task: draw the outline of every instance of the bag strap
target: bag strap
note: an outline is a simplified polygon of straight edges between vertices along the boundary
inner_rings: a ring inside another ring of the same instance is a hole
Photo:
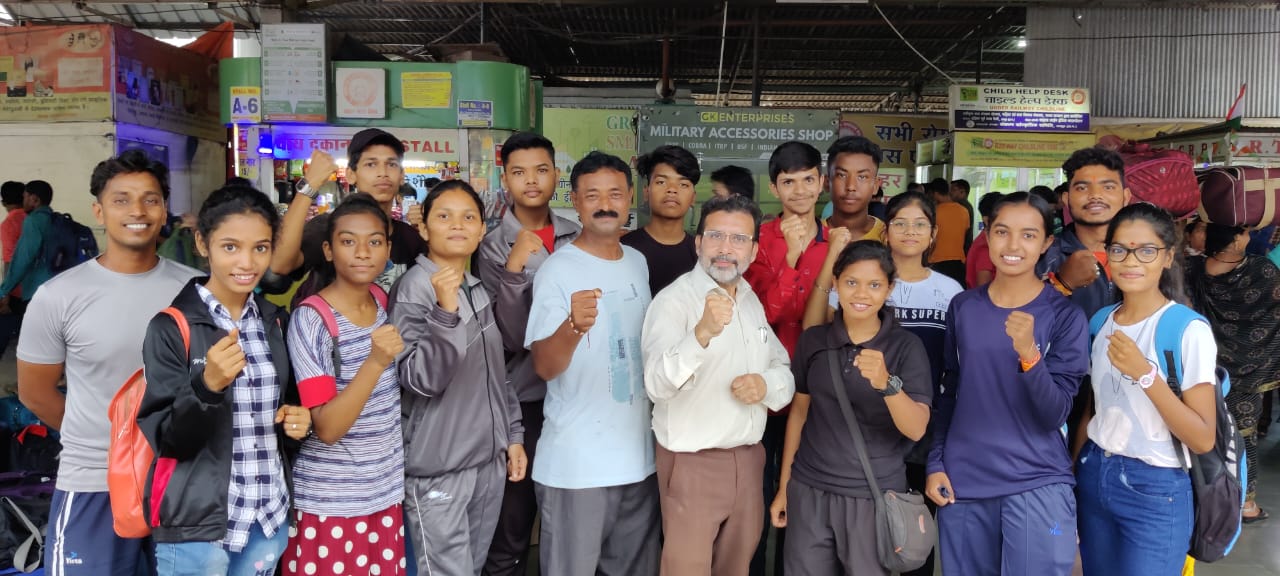
[[[1096,312],[1090,319],[1089,324],[1089,333],[1090,351],[1092,347],[1094,341],[1110,316],[1118,306],[1118,304],[1113,304],[1104,307]]]
[[[844,381],[837,357],[842,349],[836,348],[827,350],[828,363],[838,403],[847,425],[866,479],[870,486],[874,501],[877,507],[882,506],[882,494],[880,490],[873,470],[870,464],[864,439],[857,419],[848,398]]]
[[[179,331],[183,341],[184,350],[186,350],[189,358],[190,352],[190,332],[189,325],[183,313],[175,307],[170,306],[160,311],[170,316],[174,321]]]
[[[378,305],[384,310],[386,310],[388,303],[388,295],[377,283],[369,283],[369,290]]]
[[[1192,322],[1202,317],[1193,310],[1183,305],[1176,303],[1163,313],[1157,323],[1154,339],[1155,346],[1160,354],[1159,360],[1163,366],[1166,376],[1166,382],[1177,398],[1182,399],[1182,362],[1181,351],[1183,334]],[[1189,470],[1191,466],[1190,454],[1184,449],[1184,445],[1171,433],[1171,439],[1174,445],[1176,454],[1184,470]]]
[[[311,308],[321,317],[322,321],[332,340],[332,359],[335,375],[341,370],[341,361],[339,347],[339,331],[334,313],[328,302],[318,293],[306,297],[297,306]]]
[[[14,567],[24,573],[29,573],[38,568],[43,559],[43,548],[44,542],[42,532],[31,520],[28,516],[11,498],[5,497],[0,499],[20,521],[28,531],[29,535],[17,548],[14,553],[13,560]]]

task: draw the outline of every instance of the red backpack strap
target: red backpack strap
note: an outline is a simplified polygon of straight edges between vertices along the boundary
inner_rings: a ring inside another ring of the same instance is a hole
[[[339,348],[339,331],[336,319],[332,309],[320,294],[314,294],[302,300],[297,306],[311,308],[320,316],[332,340],[332,358],[335,374],[341,370],[341,362]]]
[[[386,310],[388,302],[388,295],[377,283],[369,283],[369,291],[379,306],[385,310]]]
[[[190,352],[190,332],[189,325],[185,318],[185,316],[181,311],[174,307],[170,306],[161,311],[170,316],[176,324],[182,338],[184,350],[186,350],[189,358]]]

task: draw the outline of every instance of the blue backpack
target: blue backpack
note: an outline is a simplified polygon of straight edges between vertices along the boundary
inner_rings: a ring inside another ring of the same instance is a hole
[[[92,229],[75,221],[69,214],[52,212],[50,234],[45,238],[44,259],[55,275],[97,256],[99,251]]]
[[[1245,495],[1242,484],[1247,477],[1247,459],[1243,457],[1244,441],[1226,406],[1224,398],[1230,388],[1229,376],[1225,369],[1218,365],[1215,371],[1215,401],[1216,423],[1215,444],[1209,452],[1197,455],[1188,450],[1174,437],[1175,451],[1180,455],[1189,455],[1189,460],[1181,463],[1190,475],[1194,498],[1195,519],[1189,555],[1199,561],[1213,562],[1228,555],[1240,536]],[[1162,352],[1159,361],[1173,392],[1181,398],[1182,337],[1188,326],[1196,320],[1208,324],[1208,320],[1187,306],[1175,303],[1158,320],[1155,335],[1155,348]],[[1090,320],[1090,345],[1115,309],[1117,304],[1100,309]]]

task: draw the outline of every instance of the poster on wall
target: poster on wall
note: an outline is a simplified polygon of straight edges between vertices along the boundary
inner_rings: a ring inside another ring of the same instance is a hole
[[[966,85],[951,85],[949,99],[953,130],[987,130],[1053,132],[1088,132],[1090,128],[1090,102],[1088,88],[1056,88],[1012,86]]]
[[[326,123],[325,28],[324,24],[264,24],[261,30],[264,122],[276,122]]]
[[[386,70],[381,68],[337,68],[335,73],[336,101],[336,115],[340,118],[373,118],[380,119],[386,117]]]
[[[191,51],[172,46],[130,30],[115,29],[116,65],[115,120],[215,141],[226,140],[226,131],[219,118],[217,62]]]
[[[400,74],[402,102],[403,106],[408,109],[432,109],[449,108],[451,104],[452,73],[445,71],[430,71],[428,72],[406,72]]]
[[[0,28],[0,105],[0,121],[89,121],[110,119],[112,110],[110,77],[111,73],[111,27],[106,25],[46,27],[32,26]]]
[[[551,202],[553,208],[570,209],[570,176],[574,164],[588,153],[597,150],[620,157],[634,168],[636,157],[636,136],[633,126],[634,113],[628,110],[547,108],[544,111],[544,135],[554,143],[556,148],[555,163],[560,172],[559,182]]]

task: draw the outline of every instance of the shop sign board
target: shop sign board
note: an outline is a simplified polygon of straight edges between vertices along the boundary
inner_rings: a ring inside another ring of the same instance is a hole
[[[488,128],[493,126],[493,102],[484,100],[459,100],[457,106],[457,119],[459,128]]]
[[[902,168],[910,170],[917,164],[916,153],[916,142],[933,139],[948,133],[946,118],[941,116],[899,115],[888,115],[849,113],[841,113],[838,136],[864,136],[880,147],[882,152],[881,172],[888,168]]]
[[[231,101],[230,108],[230,117],[231,123],[240,124],[256,124],[261,123],[261,88],[257,86],[232,86],[230,90]]]
[[[327,89],[325,69],[325,26],[321,24],[292,24],[263,24],[262,29],[262,76],[264,121],[269,122],[325,123],[327,119]]]
[[[700,108],[681,106],[642,107],[639,111],[638,142],[640,151],[648,151],[661,145],[676,145],[684,147],[695,154],[722,159],[767,159],[777,146],[791,140],[805,141],[824,151],[837,136],[838,111],[766,108]]]
[[[112,26],[104,25],[51,27],[27,26],[0,29],[0,118],[4,122],[96,121],[110,119],[112,115],[111,56]]]
[[[629,110],[546,108],[544,112],[544,136],[556,143],[555,163],[560,172],[556,191],[551,201],[551,206],[557,208],[570,208],[570,177],[573,165],[587,154],[596,150],[619,157],[633,167],[637,155],[634,113]]]
[[[313,150],[320,150],[328,153],[337,159],[346,159],[348,147],[352,136],[364,128],[357,127],[320,127],[280,125],[272,127],[272,139],[275,157],[282,159],[308,159]],[[448,129],[396,128],[391,130],[394,135],[400,138],[405,147],[405,161],[418,160],[440,162],[458,161],[458,129]]]
[[[1093,134],[1049,134],[1002,132],[958,132],[954,135],[954,162],[957,166],[1052,168],[1060,167],[1065,159],[1076,150],[1093,146],[1095,142]]]
[[[951,85],[950,90],[950,105],[952,130],[986,130],[1052,132],[1086,132],[1090,130],[1090,101],[1088,89],[986,85]]]
[[[386,117],[386,70],[382,68],[352,68],[340,67],[335,69],[336,113],[337,118],[367,118],[380,119]]]
[[[1280,133],[1271,133],[1227,133],[1179,139],[1175,136],[1164,139],[1153,139],[1152,146],[1177,150],[1187,153],[1196,163],[1247,163],[1251,161],[1275,162],[1280,161]]]

